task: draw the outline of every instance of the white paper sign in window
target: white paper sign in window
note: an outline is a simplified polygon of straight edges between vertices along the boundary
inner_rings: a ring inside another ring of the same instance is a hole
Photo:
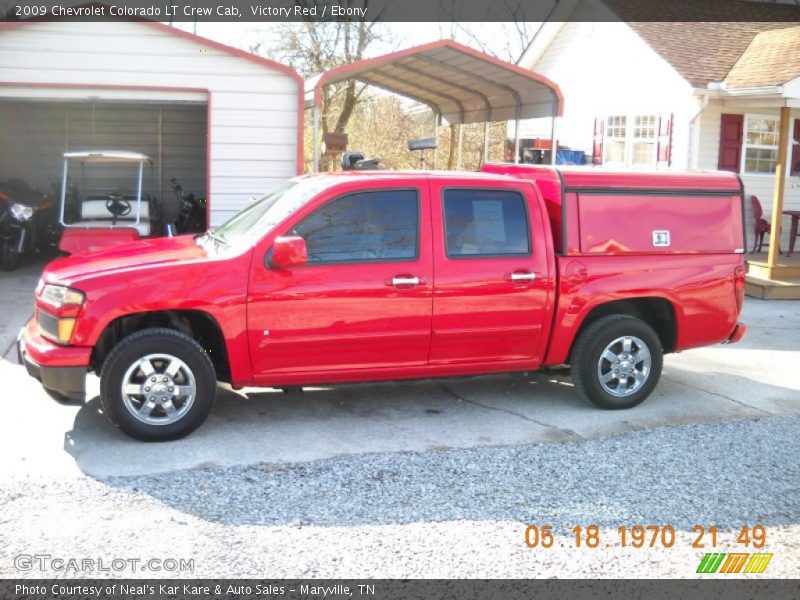
[[[503,210],[503,203],[499,200],[475,200],[473,203],[473,213],[475,221],[475,226],[476,238],[482,242],[506,242],[506,237],[505,224]]]

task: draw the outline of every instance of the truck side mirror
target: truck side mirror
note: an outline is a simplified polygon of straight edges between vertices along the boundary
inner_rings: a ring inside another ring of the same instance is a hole
[[[269,266],[273,268],[287,268],[295,266],[301,266],[307,264],[307,248],[305,240],[299,236],[283,236],[275,239],[273,246],[267,258]]]

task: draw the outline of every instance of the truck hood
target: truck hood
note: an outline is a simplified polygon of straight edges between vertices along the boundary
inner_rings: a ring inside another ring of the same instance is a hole
[[[196,243],[193,235],[149,239],[80,253],[54,260],[46,268],[42,276],[43,281],[70,285],[89,277],[93,278],[100,275],[128,270],[138,270],[149,267],[170,265],[200,261],[209,257],[208,253]]]

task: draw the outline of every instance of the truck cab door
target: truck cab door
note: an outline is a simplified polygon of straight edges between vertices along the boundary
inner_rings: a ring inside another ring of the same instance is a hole
[[[296,381],[351,381],[376,369],[397,369],[427,365],[430,342],[433,280],[428,185],[425,179],[402,181],[402,187],[388,188],[386,182],[365,180],[347,190],[336,187],[277,234],[303,237],[309,258],[305,265],[288,268],[271,268],[263,255],[254,257],[248,296],[248,335],[255,382],[264,385]]]
[[[434,178],[431,182],[431,199],[434,240],[434,269],[435,277],[430,365],[441,365],[501,363],[510,370],[536,368],[542,363],[552,316],[554,264],[551,234],[541,208],[541,201],[530,184],[518,182],[492,182],[490,187],[453,187]]]

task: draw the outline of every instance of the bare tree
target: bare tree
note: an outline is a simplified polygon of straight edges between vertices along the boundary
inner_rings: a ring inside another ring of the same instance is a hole
[[[510,62],[516,62],[534,38],[543,23],[530,21],[531,4],[525,0],[504,0],[493,5],[491,11],[498,17],[498,21],[494,24],[499,30],[490,38],[483,34],[470,23],[458,22],[454,23],[455,32],[453,38],[464,42],[479,49],[485,53]]]
[[[352,19],[335,22],[318,22],[310,19],[299,23],[286,23],[278,26],[276,39],[269,45],[269,55],[283,63],[291,65],[306,79],[342,65],[362,60],[371,44],[386,37],[386,32],[379,21],[378,20],[368,21]],[[320,118],[323,133],[344,133],[365,88],[353,79],[324,87],[322,91],[322,108]],[[368,8],[371,0],[345,0],[344,6],[348,8],[357,7]],[[325,0],[296,0],[296,4],[308,8],[323,4]],[[262,49],[259,45],[250,49],[258,53]]]

